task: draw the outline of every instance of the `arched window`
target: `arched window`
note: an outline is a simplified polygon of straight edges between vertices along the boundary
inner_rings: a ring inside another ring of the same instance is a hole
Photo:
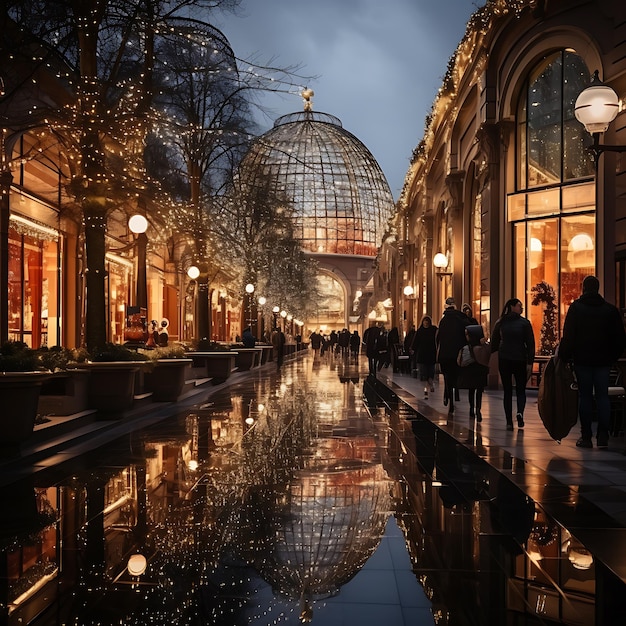
[[[508,195],[507,218],[513,230],[513,293],[523,301],[536,334],[538,354],[551,354],[554,350],[564,314],[571,303],[578,296],[584,275],[595,273],[595,190],[592,159],[584,148],[585,131],[574,115],[574,104],[577,96],[589,83],[590,73],[581,57],[571,50],[561,50],[548,55],[529,72],[518,103],[516,122],[516,190]]]

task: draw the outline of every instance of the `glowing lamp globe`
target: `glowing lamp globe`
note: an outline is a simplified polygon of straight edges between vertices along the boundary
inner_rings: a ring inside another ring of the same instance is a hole
[[[135,214],[129,218],[128,223],[129,228],[133,233],[138,234],[144,233],[147,231],[148,223],[147,219],[143,215]]]
[[[619,100],[615,91],[611,88],[603,83],[599,78],[598,71],[596,70],[590,86],[581,92],[576,100],[574,112],[578,121],[582,123],[590,134],[605,132],[608,128],[609,124],[615,119],[619,110]]]
[[[134,554],[129,558],[127,568],[130,575],[134,576],[138,576],[142,575],[145,571],[147,566],[147,561],[144,555],[138,554]]]
[[[194,265],[190,266],[187,272],[188,277],[193,280],[197,279],[200,275],[200,271],[198,267]]]

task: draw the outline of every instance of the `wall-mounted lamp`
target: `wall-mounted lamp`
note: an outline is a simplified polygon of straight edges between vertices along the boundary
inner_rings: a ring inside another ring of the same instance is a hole
[[[576,101],[574,110],[577,120],[584,125],[586,130],[593,136],[594,145],[589,149],[593,152],[596,163],[600,154],[605,151],[620,152],[626,152],[626,145],[607,145],[599,143],[599,136],[606,131],[619,112],[619,99],[615,91],[599,79],[599,73],[596,69],[590,85],[580,93]]]
[[[435,268],[435,271],[440,280],[447,276],[452,276],[452,272],[445,271],[448,266],[448,259],[446,254],[440,252],[434,255],[433,264]]]
[[[408,285],[404,287],[403,292],[406,297],[410,297],[414,295],[414,288],[410,285]]]

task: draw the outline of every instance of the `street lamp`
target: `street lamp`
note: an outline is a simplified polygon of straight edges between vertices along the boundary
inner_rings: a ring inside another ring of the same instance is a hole
[[[188,268],[187,273],[188,277],[192,280],[195,280],[199,277],[200,273],[199,269],[196,265],[192,265]]]
[[[278,306],[274,306],[272,310],[273,314],[273,325],[276,330],[277,327],[277,321],[278,315],[280,311],[280,307]]]
[[[247,311],[248,315],[247,320],[247,325],[252,329],[252,295],[256,289],[252,283],[248,283],[245,287],[246,296],[247,300]]]
[[[137,274],[136,297],[136,306],[147,311],[148,306],[147,297],[147,272],[146,268],[147,262],[147,237],[146,233],[148,225],[146,217],[140,214],[135,214],[129,218],[128,223],[129,228],[137,237]]]
[[[580,93],[576,101],[574,111],[577,119],[593,137],[594,143],[590,149],[593,153],[596,164],[601,153],[607,151],[622,153],[626,151],[626,145],[607,145],[599,143],[599,136],[606,131],[619,112],[619,99],[615,91],[599,79],[599,73],[597,69],[589,86]]]
[[[439,252],[434,256],[433,260],[433,264],[435,268],[435,271],[440,280],[443,281],[443,277],[452,276],[452,272],[445,271],[448,265],[448,258],[446,254]]]

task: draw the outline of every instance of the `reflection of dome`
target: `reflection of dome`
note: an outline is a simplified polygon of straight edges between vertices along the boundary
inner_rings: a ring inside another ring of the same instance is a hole
[[[368,149],[353,135],[343,128],[339,119],[328,114],[313,112],[307,98],[308,110],[283,116],[276,120],[274,127],[255,142],[242,162],[241,171],[242,178],[251,184],[262,175],[275,181],[276,191],[287,196],[293,204],[296,217],[296,238],[300,239],[305,249],[315,253],[335,253],[374,256],[380,243],[386,224],[394,209],[393,198],[383,172]]]

